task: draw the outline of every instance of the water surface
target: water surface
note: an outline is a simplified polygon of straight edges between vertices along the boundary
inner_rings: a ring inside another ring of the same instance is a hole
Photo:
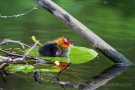
[[[135,45],[135,24],[134,26],[135,20],[135,4],[134,0],[128,0],[124,1],[120,0],[115,1],[111,0],[55,0],[55,2],[62,7],[68,12],[85,25],[104,40],[130,60],[133,63],[135,63],[134,59]],[[58,37],[63,36],[67,37],[74,45],[86,47],[94,49],[90,43],[82,37],[76,33],[70,28],[65,24],[40,6],[39,6],[34,10],[25,15],[19,17],[5,18],[0,18],[0,41],[6,38],[8,39],[19,40],[30,45],[34,42],[31,40],[31,36],[34,35],[43,43],[49,40],[52,40]],[[98,50],[99,55],[97,59],[96,57],[93,61],[77,65],[72,64],[70,68],[62,73],[59,79],[63,81],[68,81],[74,84],[85,83],[93,77],[112,65],[112,62],[100,52]],[[51,81],[52,79],[48,77],[43,77],[41,85],[35,83],[31,73],[23,73],[21,72],[19,73],[10,74],[9,77],[6,77],[7,84],[4,83],[0,76],[0,88],[3,88],[5,90],[30,90],[28,89],[37,90],[61,90],[62,88],[57,84],[52,84]],[[134,75],[135,71],[134,70],[135,68],[133,64],[132,66],[122,73],[109,81],[104,85],[96,89],[99,90],[103,90],[107,89],[112,90],[122,90],[120,89],[127,90],[133,90],[135,83],[134,79],[135,79]],[[0,0],[0,14],[3,16],[10,16],[14,15],[21,14],[33,8],[36,4],[35,2],[31,1],[24,0],[20,1],[16,0]],[[67,86],[67,90],[75,90],[72,88],[68,88]]]

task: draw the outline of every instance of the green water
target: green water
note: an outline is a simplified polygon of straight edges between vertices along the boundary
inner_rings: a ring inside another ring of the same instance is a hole
[[[68,12],[85,25],[109,44],[121,53],[126,57],[133,63],[135,63],[134,59],[135,59],[134,55],[135,49],[135,24],[134,26],[135,20],[135,0],[115,0],[117,1],[111,0],[52,0],[62,7]],[[36,10],[34,10],[27,14],[19,17],[5,18],[0,18],[0,41],[6,38],[8,39],[19,40],[30,45],[34,43],[31,39],[31,36],[34,35],[43,43],[48,40],[52,40],[58,37],[63,36],[67,37],[73,44],[77,46],[81,46],[91,48],[93,48],[91,44],[86,40],[76,33],[70,28],[65,24],[51,14],[40,6],[38,6]],[[102,72],[104,70],[112,65],[112,62],[100,52],[96,51],[99,53],[99,57],[94,59],[93,61],[78,65],[72,64],[70,68],[62,73],[60,76],[60,81],[67,81],[71,83],[76,84],[85,83],[95,76]],[[52,78],[45,76],[43,78],[40,85],[35,83],[31,73],[25,73],[19,72],[21,73],[13,73],[9,74],[9,76],[5,78],[7,82],[6,85],[0,76],[0,88],[2,88],[5,90],[57,90],[62,90],[59,84],[52,84]],[[113,78],[104,85],[96,89],[99,90],[128,90],[134,90],[135,80],[134,82],[135,76],[134,77],[135,70],[134,72],[135,67],[131,66],[121,74]],[[32,1],[25,0],[17,1],[19,0],[0,0],[0,14],[3,16],[10,16],[14,15],[21,14],[33,8],[37,4],[31,0]],[[68,90],[74,90],[73,88],[65,87]]]

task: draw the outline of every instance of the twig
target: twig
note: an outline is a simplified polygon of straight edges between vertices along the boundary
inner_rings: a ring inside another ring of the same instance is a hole
[[[2,71],[7,77],[8,75],[8,74],[5,70],[4,68],[10,64],[6,63],[2,63],[4,64],[0,65],[0,74],[4,82],[7,83],[3,75],[2,76]]]
[[[34,79],[36,82],[37,83],[41,83],[41,73],[39,69],[37,69],[33,74]]]
[[[27,52],[23,55],[22,60],[24,60],[26,64],[27,62],[23,59],[27,58],[25,57],[28,56],[31,51],[35,48],[39,41],[36,41],[36,42]]]
[[[2,18],[6,18],[17,17],[25,15],[27,15],[27,14],[35,9],[37,9],[37,5],[35,5],[34,8],[33,8],[28,11],[27,11],[24,13],[16,15],[7,16],[3,16],[0,14],[1,19]]]
[[[0,65],[0,70],[4,69],[4,68],[10,64],[6,63],[2,63],[4,64]]]
[[[4,82],[7,83],[1,72],[0,73],[0,74]]]
[[[12,42],[10,43],[16,43],[21,45],[24,50],[26,45],[26,47],[32,47],[19,41],[16,41],[8,39],[4,39],[0,44],[0,46],[6,43]]]
[[[24,50],[25,48],[25,46],[30,48],[32,47],[19,41],[12,40],[8,39],[4,39],[0,44],[0,48],[1,46],[2,45],[6,43],[10,43],[8,42],[12,43],[16,43],[21,45]],[[33,50],[35,53],[37,57],[38,57],[38,56],[35,50]]]
[[[24,55],[16,54],[3,50],[0,50],[0,52],[6,53],[7,54],[11,56],[21,57],[21,58],[14,58],[2,56],[0,56],[0,62],[8,62],[6,61],[10,62],[14,62],[12,63],[20,61],[23,62],[23,59],[22,58]],[[51,61],[45,60],[32,56],[27,56],[24,58],[30,59],[37,60],[37,63],[42,63],[49,64],[53,64],[53,62]]]

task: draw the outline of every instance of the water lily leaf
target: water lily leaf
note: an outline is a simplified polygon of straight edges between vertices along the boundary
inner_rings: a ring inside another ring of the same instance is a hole
[[[93,60],[98,54],[95,50],[84,47],[76,46],[71,46],[69,55],[62,57],[55,57],[41,56],[40,54],[40,58],[48,60],[56,61],[65,62],[71,62],[73,64],[78,64],[87,62]],[[36,55],[35,52],[32,51],[29,55],[34,56]],[[39,49],[38,45],[34,50],[38,53],[38,47]],[[28,50],[29,49],[25,50],[28,51]]]
[[[10,65],[5,68],[10,72],[25,72],[25,73],[29,72],[33,72],[35,69],[35,67],[31,65],[25,65],[18,64],[14,65]]]
[[[83,63],[93,60],[98,54],[95,50],[84,47],[74,46],[72,46],[71,49],[69,56],[71,61],[72,62],[76,64]]]
[[[18,64],[14,65],[10,65],[5,68],[10,72],[26,72],[24,73],[33,72],[37,69],[32,65],[27,65]],[[49,68],[45,69],[38,69],[42,72],[59,72],[59,70],[55,68]]]
[[[40,71],[44,73],[45,72],[59,72],[60,70],[53,68],[55,69],[39,69]]]

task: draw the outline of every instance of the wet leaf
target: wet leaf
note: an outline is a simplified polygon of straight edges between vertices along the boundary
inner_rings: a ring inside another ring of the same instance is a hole
[[[55,69],[38,69],[42,72],[59,72],[59,70],[54,68]]]
[[[71,46],[69,55],[62,57],[55,57],[41,56],[40,54],[40,58],[54,61],[67,62],[71,62],[73,64],[78,64],[87,62],[93,60],[98,54],[95,50],[84,47],[75,46]],[[36,55],[34,51],[32,51],[29,55],[35,56]],[[39,46],[38,46],[34,49],[38,54],[38,50]],[[28,50],[29,49],[25,50],[28,51]]]
[[[25,65],[17,64],[15,65],[10,65],[7,67],[5,68],[10,72],[25,72],[25,73],[29,72],[33,72],[35,69],[35,67],[31,65]]]
[[[10,72],[26,72],[24,73],[33,72],[37,69],[32,65],[27,65],[18,64],[14,65],[10,65],[5,68]],[[59,72],[59,70],[55,68],[49,68],[45,69],[38,69],[42,72]]]

